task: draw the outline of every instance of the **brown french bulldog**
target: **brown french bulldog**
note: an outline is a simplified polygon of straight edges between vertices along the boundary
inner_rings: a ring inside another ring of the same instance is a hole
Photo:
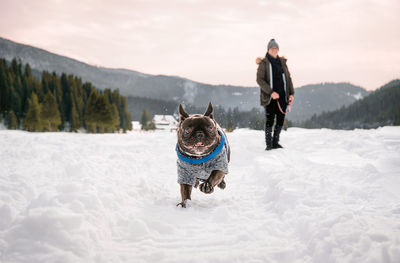
[[[199,114],[189,115],[180,103],[179,110],[180,119],[177,131],[177,144],[176,149],[178,157],[177,163],[178,175],[178,181],[180,188],[182,202],[176,204],[185,208],[187,204],[187,200],[191,200],[192,187],[198,188],[204,193],[209,194],[213,192],[216,185],[223,190],[226,186],[224,178],[228,171],[228,165],[230,158],[230,149],[226,135],[214,119],[213,108],[210,102],[204,115]]]

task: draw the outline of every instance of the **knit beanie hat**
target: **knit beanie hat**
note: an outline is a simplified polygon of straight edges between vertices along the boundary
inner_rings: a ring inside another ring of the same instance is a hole
[[[273,47],[275,47],[279,49],[279,45],[278,44],[275,40],[276,39],[271,39],[268,44],[268,50]]]

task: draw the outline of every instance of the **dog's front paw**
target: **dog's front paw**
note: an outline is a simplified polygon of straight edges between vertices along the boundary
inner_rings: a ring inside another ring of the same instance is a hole
[[[224,180],[222,180],[217,186],[221,189],[225,189],[226,188],[226,184]]]
[[[199,187],[200,191],[205,192],[203,193],[209,194],[213,192],[214,190],[214,189],[210,182],[207,181],[201,184],[200,185]]]
[[[190,199],[186,199],[186,200],[177,204],[176,206],[181,206],[183,208],[191,207],[191,201]]]
[[[186,206],[185,202],[181,202],[176,205],[177,206],[181,206],[182,208],[186,208]]]

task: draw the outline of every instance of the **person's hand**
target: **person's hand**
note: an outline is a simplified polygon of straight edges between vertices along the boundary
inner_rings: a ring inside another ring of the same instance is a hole
[[[274,99],[279,99],[279,94],[276,92],[272,92],[271,96],[273,100]]]
[[[290,95],[289,98],[289,103],[290,103],[294,100],[294,96],[292,95]]]

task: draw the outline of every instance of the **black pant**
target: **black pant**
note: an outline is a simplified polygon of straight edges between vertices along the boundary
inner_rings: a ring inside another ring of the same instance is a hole
[[[266,119],[266,127],[272,127],[274,123],[275,118],[276,116],[276,125],[279,126],[283,126],[285,117],[285,113],[284,115],[279,109],[277,104],[277,100],[274,100],[272,99],[269,105],[265,107]]]

